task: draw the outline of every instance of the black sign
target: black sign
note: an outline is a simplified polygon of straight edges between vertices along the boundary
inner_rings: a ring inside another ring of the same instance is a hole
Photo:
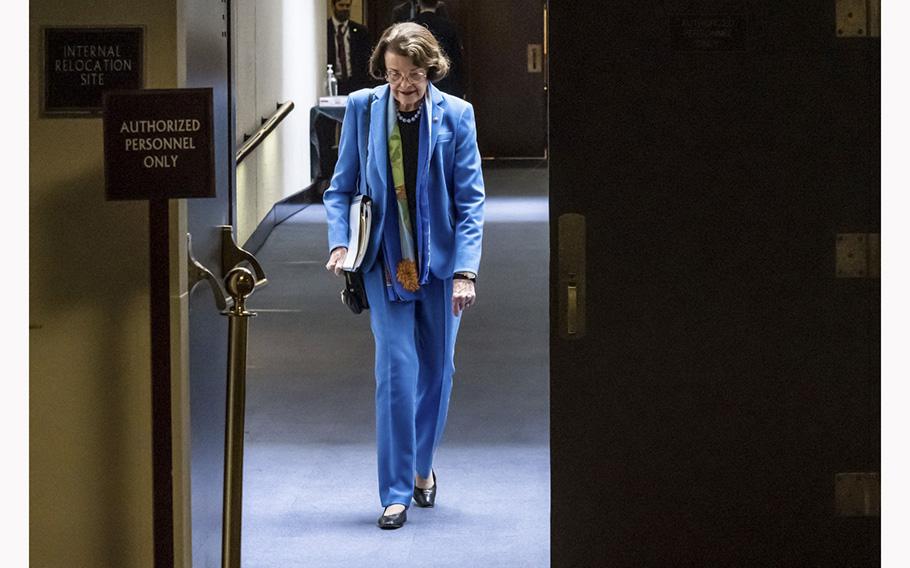
[[[674,49],[682,51],[741,51],[745,49],[746,18],[741,16],[685,16],[676,18],[673,22],[673,37]]]
[[[98,116],[102,110],[102,93],[109,90],[139,89],[143,87],[143,27],[119,28],[59,28],[49,27],[44,29],[44,84],[43,111],[44,115],[81,116]]]
[[[213,121],[213,99],[212,88],[199,89],[148,90],[105,92],[103,102],[103,117],[106,199],[111,200],[188,198],[215,197]]]

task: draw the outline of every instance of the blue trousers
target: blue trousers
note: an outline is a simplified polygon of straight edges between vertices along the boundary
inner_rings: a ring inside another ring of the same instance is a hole
[[[460,319],[452,314],[452,279],[441,280],[431,277],[420,300],[399,303],[389,301],[385,285],[385,277],[380,258],[364,276],[375,348],[377,462],[380,501],[383,507],[396,503],[411,504],[415,473],[426,479],[430,478],[433,459],[445,426],[454,370],[454,347]]]

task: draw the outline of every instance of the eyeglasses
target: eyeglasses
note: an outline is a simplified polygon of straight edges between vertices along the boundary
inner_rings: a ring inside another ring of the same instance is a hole
[[[415,85],[426,79],[427,75],[425,71],[419,70],[415,70],[411,71],[406,74],[403,74],[395,70],[388,70],[385,75],[387,81],[392,85],[400,83],[402,79],[407,78],[407,80],[410,84]]]

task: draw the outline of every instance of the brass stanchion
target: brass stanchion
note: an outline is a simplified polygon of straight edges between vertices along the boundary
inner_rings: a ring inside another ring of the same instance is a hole
[[[245,300],[254,290],[256,282],[252,272],[243,267],[234,267],[225,278],[226,289],[233,299],[233,306],[226,313],[229,319],[229,339],[226,416],[223,522],[222,541],[222,568],[240,568],[241,550],[242,488],[246,366],[247,338],[249,319],[257,314],[245,310]]]

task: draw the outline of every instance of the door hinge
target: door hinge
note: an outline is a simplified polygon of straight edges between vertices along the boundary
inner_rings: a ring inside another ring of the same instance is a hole
[[[880,0],[836,0],[836,32],[838,38],[880,37]]]
[[[861,517],[880,516],[880,472],[856,472],[854,473],[841,473],[835,474],[835,505],[836,515],[842,517]]]
[[[836,277],[841,278],[880,278],[880,233],[842,233],[837,235],[836,242]]]

